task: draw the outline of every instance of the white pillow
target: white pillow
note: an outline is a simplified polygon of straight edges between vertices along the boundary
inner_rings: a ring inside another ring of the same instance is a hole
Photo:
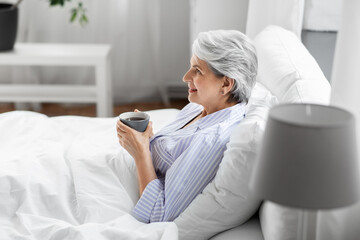
[[[330,85],[317,63],[297,37],[291,32],[277,26],[269,26],[257,35],[254,41],[257,51],[259,63],[258,81],[264,84],[278,99],[280,103],[306,103],[329,104],[331,89]],[[264,202],[261,207],[259,216],[264,239],[271,240],[283,240],[296,239],[298,221],[300,211],[295,209],[284,207],[271,202]]]
[[[329,83],[315,60],[294,33],[277,26],[269,26],[259,33],[254,40],[258,58],[258,80],[276,96],[280,103],[291,102],[302,102],[324,104],[329,103],[331,89]]]
[[[249,219],[257,210],[261,201],[254,197],[249,190],[248,185],[251,170],[258,151],[258,146],[264,130],[268,111],[271,107],[277,103],[276,98],[264,87],[258,83],[254,87],[253,93],[249,102],[246,117],[241,121],[232,134],[223,158],[216,175],[213,180],[203,191],[175,221],[179,231],[179,239],[208,239],[215,234],[230,228],[240,225]]]

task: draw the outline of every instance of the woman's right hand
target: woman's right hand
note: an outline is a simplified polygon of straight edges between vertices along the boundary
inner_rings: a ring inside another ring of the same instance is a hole
[[[123,123],[119,120],[117,122],[117,134],[120,145],[126,149],[129,153],[131,155],[136,159],[137,159],[137,155],[141,155],[149,149],[149,142],[150,136],[152,133],[152,122],[150,121],[145,132],[139,132],[129,127]]]

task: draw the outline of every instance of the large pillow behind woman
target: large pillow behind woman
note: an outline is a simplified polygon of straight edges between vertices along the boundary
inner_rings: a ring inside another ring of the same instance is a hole
[[[258,81],[264,85],[271,93],[277,97],[280,103],[308,103],[329,104],[331,87],[316,61],[295,34],[278,26],[268,26],[255,37],[254,42],[256,47],[258,59]]]
[[[175,221],[179,231],[179,239],[199,240],[204,239],[208,239],[215,234],[225,230],[239,225],[247,221],[257,210],[260,204],[260,200],[254,197],[248,189],[248,183],[260,140],[264,129],[268,111],[271,107],[277,103],[276,98],[264,87],[260,83],[256,83],[248,105],[246,116],[240,123],[232,134],[223,158],[216,175],[212,182],[203,191]]]

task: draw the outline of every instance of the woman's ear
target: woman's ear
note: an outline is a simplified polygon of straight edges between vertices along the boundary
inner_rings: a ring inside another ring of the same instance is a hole
[[[222,88],[222,93],[225,95],[227,95],[232,89],[234,85],[235,80],[226,76],[224,76],[224,78]]]

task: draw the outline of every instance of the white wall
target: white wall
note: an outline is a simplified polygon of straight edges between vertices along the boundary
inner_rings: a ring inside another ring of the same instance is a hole
[[[186,71],[189,65],[190,55],[189,51],[190,47],[189,37],[190,31],[190,9],[188,0],[161,0],[161,23],[160,29],[161,33],[160,46],[160,50],[161,64],[160,69],[162,82],[167,85],[177,84],[182,85],[182,78]]]
[[[320,31],[337,31],[339,27],[340,23],[341,15],[342,4],[343,0],[306,0],[305,3],[303,29],[309,30]]]
[[[247,15],[248,7],[248,0],[190,0],[191,12],[191,24],[190,28],[191,34],[190,39],[192,43],[199,32],[217,29],[235,29],[240,31],[245,32]]]

